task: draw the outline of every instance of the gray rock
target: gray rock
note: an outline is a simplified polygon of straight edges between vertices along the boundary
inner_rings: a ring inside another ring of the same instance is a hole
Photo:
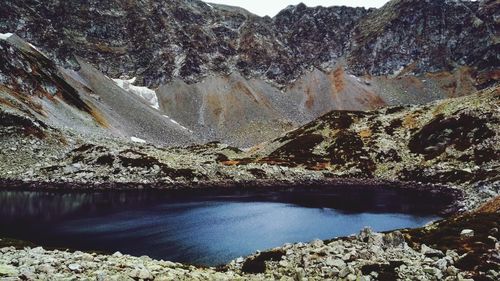
[[[0,265],[0,277],[13,277],[18,275],[19,274],[18,271],[15,267],[9,265],[1,264]]]
[[[335,259],[332,257],[328,257],[325,262],[326,264],[326,265],[335,267],[341,269],[345,267],[346,265],[346,263],[341,259]]]
[[[116,252],[111,256],[116,257],[121,257],[124,255],[120,252],[118,251]]]
[[[355,281],[357,280],[357,276],[353,274],[349,274],[347,277],[347,280],[351,281]]]
[[[69,269],[74,272],[78,272],[76,273],[82,272],[82,268],[80,264],[72,263],[67,266],[68,268]]]
[[[289,265],[289,263],[285,260],[281,260],[280,262],[279,260],[279,265],[283,267],[288,267]]]
[[[324,243],[322,240],[315,240],[310,244],[314,247],[318,247],[316,248],[321,247],[325,244]]]
[[[143,268],[139,270],[138,277],[139,278],[143,280],[150,280],[154,279],[154,276],[145,268]]]
[[[384,246],[389,247],[400,247],[405,245],[405,241],[404,236],[400,231],[394,231],[383,236]]]
[[[463,239],[474,237],[474,230],[469,229],[465,229],[461,231],[460,236]]]
[[[442,251],[435,249],[431,248],[424,244],[422,244],[421,247],[421,253],[428,257],[444,257],[444,253]]]
[[[294,280],[297,281],[304,281],[305,279],[306,274],[304,269],[302,268],[296,268],[295,273],[295,275]]]
[[[49,264],[41,264],[38,268],[37,266],[37,271],[40,272],[45,273],[49,275],[53,274],[56,270],[56,269]]]
[[[445,272],[449,275],[452,276],[456,276],[459,271],[456,267],[452,266],[449,266],[447,267]]]
[[[345,278],[350,274],[355,272],[353,268],[349,266],[342,268],[339,273],[339,277],[341,278]]]
[[[23,269],[21,269],[19,274],[19,278],[23,280],[36,280],[37,278],[36,274],[30,270],[25,268]]]
[[[446,270],[448,265],[448,261],[444,258],[440,258],[442,259],[437,260],[434,264],[436,267],[442,271],[445,271]]]

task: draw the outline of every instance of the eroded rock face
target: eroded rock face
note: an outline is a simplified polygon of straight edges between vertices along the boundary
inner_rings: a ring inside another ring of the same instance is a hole
[[[199,81],[207,75],[238,72],[247,77],[258,77],[282,86],[287,85],[308,69],[315,67],[322,70],[329,70],[345,56],[348,62],[347,68],[357,74],[386,75],[402,70],[418,74],[452,69],[463,64],[479,68],[480,84],[486,84],[498,78],[495,69],[499,64],[495,49],[495,27],[499,9],[497,1],[423,1],[393,0],[380,10],[342,7],[323,7],[309,8],[302,4],[288,7],[273,18],[256,16],[240,8],[206,4],[198,0],[148,1],[43,1],[37,0],[23,1],[5,0],[0,11],[0,32],[13,32],[42,48],[66,66],[78,67],[73,55],[77,55],[91,62],[109,76],[117,77],[121,75],[138,76],[140,84],[156,86],[178,78],[190,83]]]
[[[452,69],[459,65],[477,66],[480,71],[490,72],[498,68],[499,59],[495,50],[495,27],[499,23],[494,18],[498,19],[499,11],[497,1],[453,1],[445,0],[429,1],[393,0],[382,8],[371,13],[356,26],[354,33],[353,47],[348,54],[348,60],[352,70],[357,74],[368,73],[374,75],[381,75],[390,74],[400,70],[418,74]]]
[[[210,73],[226,73],[238,71],[245,75],[255,75],[281,83],[285,83],[297,77],[304,67],[329,61],[342,55],[348,42],[349,31],[357,20],[367,12],[363,9],[345,8],[311,9],[301,6],[287,9],[274,19],[258,17],[242,9],[206,4],[200,1],[161,1],[151,0],[138,2],[134,1],[41,1],[37,0],[20,3],[8,0],[2,4],[0,31],[10,30],[48,51],[66,66],[77,66],[72,55],[78,55],[93,63],[108,75],[116,77],[122,74],[141,77],[146,85],[162,84],[176,76],[187,82],[193,82]]]

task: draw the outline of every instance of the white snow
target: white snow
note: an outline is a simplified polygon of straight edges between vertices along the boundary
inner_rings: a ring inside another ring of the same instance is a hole
[[[135,137],[131,137],[131,141],[138,143],[144,143],[142,144],[146,143],[146,141],[142,139]]]
[[[182,129],[188,131],[192,133],[192,131],[184,126],[178,123],[178,122],[166,115],[162,115],[166,118],[173,123],[178,126]]]
[[[0,39],[2,40],[6,40],[14,34],[10,33],[0,33]]]
[[[129,92],[138,96],[145,100],[150,106],[158,110],[159,108],[159,104],[157,96],[155,91],[146,87],[137,86],[133,85],[136,81],[136,77],[135,77],[131,79],[112,79],[117,85],[128,92]]]
[[[51,59],[41,51],[35,46],[28,42],[26,43],[40,54],[46,58],[49,59]]]
[[[41,53],[41,51],[35,46],[30,43],[28,43],[32,48]]]

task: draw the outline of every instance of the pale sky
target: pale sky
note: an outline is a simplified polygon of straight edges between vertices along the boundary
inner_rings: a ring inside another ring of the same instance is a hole
[[[321,5],[326,7],[331,6],[340,6],[342,5],[354,7],[365,7],[369,8],[373,7],[378,8],[385,4],[389,0],[204,0],[205,2],[223,4],[234,6],[242,7],[255,14],[262,16],[267,15],[272,17],[289,5],[296,5],[302,2],[308,6],[313,7]]]

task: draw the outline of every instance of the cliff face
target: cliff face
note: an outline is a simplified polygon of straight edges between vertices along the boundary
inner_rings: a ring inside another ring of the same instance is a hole
[[[109,76],[116,77],[121,75],[138,76],[140,82],[148,86],[164,84],[174,78],[180,78],[188,83],[197,82],[205,76],[239,72],[246,77],[258,77],[285,86],[312,67],[327,70],[346,57],[348,63],[346,67],[356,74],[385,75],[404,69],[417,74],[446,70],[465,65],[477,67],[481,70],[491,69],[498,65],[495,36],[499,10],[497,1],[452,1],[446,0],[428,1],[394,0],[379,10],[369,10],[345,7],[309,8],[302,4],[288,7],[273,18],[256,16],[242,9],[216,5],[209,5],[197,0],[95,1],[47,1],[33,0],[23,1],[5,0],[0,11],[0,32],[12,32],[40,47],[66,66],[78,67],[73,55],[80,56],[92,63]]]
[[[350,67],[356,74],[387,75],[399,70],[416,74],[454,69],[458,66],[473,66],[480,72],[475,75],[484,76],[491,75],[499,67],[498,46],[498,19],[500,15],[500,3],[496,1],[451,1],[445,0],[429,1],[393,0],[380,9],[374,11],[362,19],[353,31],[352,47],[348,54],[348,59]],[[483,79],[479,84],[487,82]]]

